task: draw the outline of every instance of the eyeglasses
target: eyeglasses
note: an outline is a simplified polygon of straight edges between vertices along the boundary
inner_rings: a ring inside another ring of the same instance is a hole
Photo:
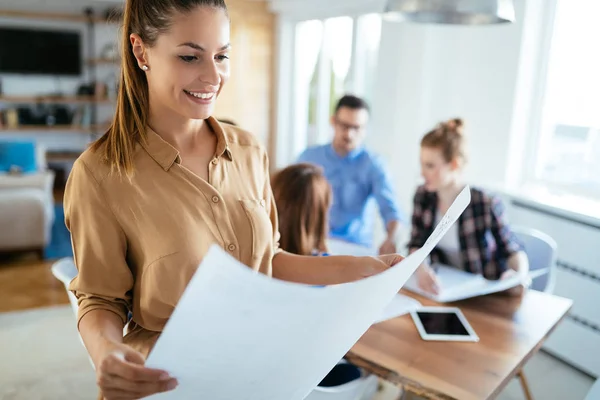
[[[346,131],[351,130],[356,131],[358,132],[363,130],[365,126],[349,124],[342,121],[336,118],[335,119],[335,124],[342,129]]]

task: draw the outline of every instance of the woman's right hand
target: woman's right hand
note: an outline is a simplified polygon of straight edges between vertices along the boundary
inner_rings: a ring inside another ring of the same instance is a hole
[[[117,344],[112,348],[102,357],[97,366],[97,383],[101,390],[105,400],[126,400],[139,399],[156,393],[169,391],[174,389],[177,385],[176,379],[170,377],[166,371],[144,367],[145,360],[142,354],[141,354],[125,344]]]
[[[419,287],[423,290],[427,292],[435,295],[439,294],[439,280],[434,270],[429,266],[423,263],[416,271],[417,280]]]

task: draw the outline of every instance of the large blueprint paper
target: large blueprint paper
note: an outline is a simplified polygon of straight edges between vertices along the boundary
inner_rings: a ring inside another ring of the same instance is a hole
[[[373,323],[378,323],[404,315],[416,310],[422,306],[420,302],[410,297],[400,294],[396,294],[392,299],[385,307],[378,318]]]
[[[164,369],[179,380],[179,387],[173,391],[153,396],[158,399],[263,400],[303,400],[373,323],[380,318],[384,309],[430,252],[451,224],[455,222],[470,201],[470,192],[468,186],[457,198],[425,245],[400,263],[380,274],[355,282],[324,287],[317,287],[279,281],[254,272],[232,258],[215,245],[210,249],[188,286],[147,361],[147,366]]]

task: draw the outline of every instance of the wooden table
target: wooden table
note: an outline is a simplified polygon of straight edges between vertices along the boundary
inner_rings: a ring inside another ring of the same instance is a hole
[[[481,340],[477,343],[459,342],[430,342],[421,339],[410,316],[406,315],[377,324],[370,328],[345,357],[351,362],[406,390],[430,399],[482,400],[495,398],[540,347],[544,341],[572,307],[572,300],[534,291],[529,291],[522,297],[509,297],[502,295],[490,295],[451,304],[460,308]],[[440,304],[409,292],[402,292],[417,299],[425,306],[435,306]]]

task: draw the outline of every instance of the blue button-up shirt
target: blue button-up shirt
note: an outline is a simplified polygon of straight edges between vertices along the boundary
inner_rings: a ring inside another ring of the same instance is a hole
[[[378,205],[381,215],[386,224],[392,220],[405,221],[396,200],[390,177],[380,159],[370,152],[363,148],[356,149],[343,158],[337,154],[331,144],[309,148],[300,155],[298,162],[305,162],[320,165],[324,170],[325,175],[333,190],[333,202],[329,216],[330,230],[330,236],[346,241],[371,247],[373,239],[373,220],[369,216],[373,198]]]

